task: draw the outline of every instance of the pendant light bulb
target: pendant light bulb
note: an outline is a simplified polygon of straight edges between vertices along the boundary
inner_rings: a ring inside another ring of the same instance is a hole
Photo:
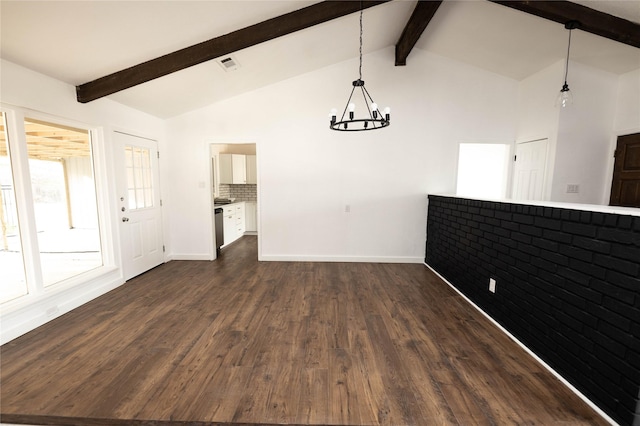
[[[560,106],[560,107],[564,108],[573,104],[573,96],[567,84],[566,81],[558,95],[556,102],[556,106]]]

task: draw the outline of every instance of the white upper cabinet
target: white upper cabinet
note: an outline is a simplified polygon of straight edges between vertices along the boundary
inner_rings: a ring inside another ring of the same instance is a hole
[[[235,154],[231,154],[232,160],[232,184],[247,184],[246,171],[246,160],[245,155]]]
[[[233,183],[232,166],[232,159],[231,154],[220,154],[218,158],[219,168],[219,174],[220,178],[219,183],[222,184],[229,184]]]
[[[256,159],[256,155],[246,155],[246,184],[257,184],[257,172]]]
[[[222,184],[257,184],[257,178],[256,155],[230,154],[219,154],[220,182]]]
[[[220,184],[247,184],[246,160],[246,156],[241,154],[220,154],[219,157],[220,179]]]

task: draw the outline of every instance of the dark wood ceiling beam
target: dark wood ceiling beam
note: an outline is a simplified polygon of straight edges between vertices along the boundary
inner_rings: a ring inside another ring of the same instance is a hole
[[[395,66],[406,66],[406,60],[411,51],[433,17],[443,0],[419,0],[409,20],[406,25],[398,42],[395,47]]]
[[[384,3],[390,0],[372,1],[345,1],[340,0],[321,2],[259,23],[201,43],[179,50],[83,84],[76,87],[77,100],[83,104],[120,91],[187,68],[285,35],[301,30],[359,11],[361,7],[365,9]]]
[[[572,19],[580,22],[579,29],[588,32],[622,43],[635,47],[640,49],[640,24],[602,12],[568,1],[550,1],[534,0],[530,1],[498,0],[490,0],[490,1],[543,18],[564,24]]]

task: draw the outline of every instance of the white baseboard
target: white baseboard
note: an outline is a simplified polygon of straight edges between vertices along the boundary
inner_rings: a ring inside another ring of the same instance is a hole
[[[601,417],[612,425],[617,426],[620,425],[610,417],[590,400],[569,382],[544,361],[500,324],[465,295],[423,260],[422,262],[443,281],[461,296],[472,306],[484,316],[513,341],[521,347],[540,364],[557,378],[574,393],[598,413]]]
[[[168,260],[195,260],[210,261],[214,260],[212,255],[211,253],[207,253],[205,254],[172,254],[168,256]]]
[[[420,257],[388,257],[366,256],[332,256],[310,255],[262,255],[260,258],[261,261],[298,262],[326,262],[365,263],[408,263],[415,264],[424,263],[424,259]]]

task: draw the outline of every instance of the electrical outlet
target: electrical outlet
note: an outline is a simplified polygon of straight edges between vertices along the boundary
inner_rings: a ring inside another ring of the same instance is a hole
[[[497,292],[496,291],[496,280],[492,278],[490,278],[489,281],[489,291],[493,293]]]
[[[567,193],[579,193],[579,185],[577,184],[567,184],[566,194]]]

